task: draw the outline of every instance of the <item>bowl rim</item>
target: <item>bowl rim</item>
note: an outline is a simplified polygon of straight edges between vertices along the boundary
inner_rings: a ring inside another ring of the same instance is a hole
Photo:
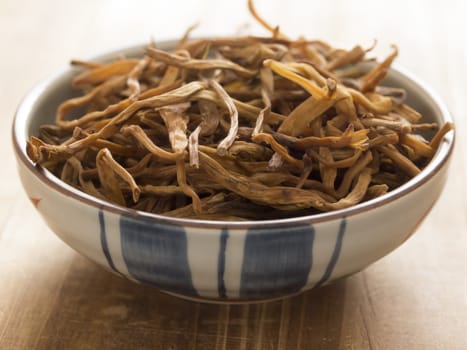
[[[29,124],[30,116],[35,104],[41,96],[47,93],[48,87],[65,75],[70,73],[75,68],[69,67],[60,70],[35,85],[21,100],[14,115],[11,132],[13,145],[17,160],[23,164],[40,182],[63,195],[100,210],[105,210],[112,213],[134,218],[142,219],[181,226],[221,229],[228,227],[234,229],[245,229],[253,227],[281,227],[300,224],[313,224],[345,218],[371,210],[392,202],[422,186],[438,173],[448,162],[453,152],[455,141],[455,129],[449,131],[444,137],[433,157],[424,169],[417,175],[404,184],[382,196],[360,203],[350,207],[333,211],[296,217],[265,220],[257,220],[235,221],[177,218],[142,211],[124,207],[102,200],[87,194],[63,182],[49,171],[39,165],[34,164],[27,155],[25,148],[26,140],[22,138],[23,132]],[[453,119],[446,106],[441,99],[431,87],[406,69],[397,64],[391,64],[391,70],[414,85],[432,101],[438,111],[442,121],[454,123]],[[96,56],[92,59],[105,59],[123,52],[134,52],[141,49],[145,46],[141,44],[111,50]],[[160,48],[168,48],[174,45],[175,40],[164,40],[156,43]]]

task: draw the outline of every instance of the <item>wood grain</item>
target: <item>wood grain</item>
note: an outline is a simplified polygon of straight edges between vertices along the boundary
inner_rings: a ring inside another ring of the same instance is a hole
[[[377,55],[387,55],[390,43],[397,43],[401,53],[397,61],[427,82],[439,93],[456,119],[457,145],[447,186],[439,201],[413,237],[397,250],[360,273],[327,286],[289,299],[263,304],[236,306],[207,305],[180,300],[147,287],[131,283],[97,266],[79,255],[56,238],[44,224],[23,192],[17,177],[10,139],[11,123],[15,109],[22,97],[36,82],[66,65],[71,58],[85,58],[114,48],[148,41],[151,36],[158,40],[177,37],[192,23],[200,21],[198,35],[232,34],[246,29],[259,35],[264,32],[250,20],[244,1],[138,1],[84,0],[77,2],[53,0],[0,0],[0,32],[2,36],[2,63],[0,67],[0,98],[2,109],[0,121],[0,157],[2,164],[0,187],[0,350],[37,349],[234,349],[450,349],[467,349],[467,226],[467,155],[466,124],[467,102],[467,26],[464,19],[467,8],[466,1],[331,1],[255,1],[261,13],[292,36],[303,34],[311,38],[320,38],[349,47],[357,43],[370,46],[374,38],[378,39]]]

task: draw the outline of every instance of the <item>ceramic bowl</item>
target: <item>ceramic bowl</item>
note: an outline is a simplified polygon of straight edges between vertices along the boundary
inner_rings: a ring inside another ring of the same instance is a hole
[[[63,183],[48,171],[32,163],[26,154],[26,140],[37,132],[39,125],[52,122],[57,105],[72,94],[70,80],[75,71],[69,68],[36,86],[24,99],[17,110],[13,127],[13,140],[20,178],[27,194],[37,210],[54,233],[76,251],[112,271],[133,281],[151,285],[165,292],[192,299],[215,302],[250,302],[280,298],[322,286],[334,280],[358,272],[395,249],[411,236],[436,202],[444,186],[448,172],[448,165],[454,143],[454,131],[447,134],[429,165],[418,175],[402,186],[383,196],[344,210],[296,218],[261,221],[239,222],[200,221],[172,218],[131,210],[105,202],[85,194]],[[445,106],[430,88],[402,69],[391,69],[385,84],[403,87],[408,91],[408,104],[419,110],[428,121],[435,121],[441,124],[452,120]],[[143,54],[142,46],[115,51],[99,58],[106,59],[122,53],[128,56]],[[167,42],[158,46],[168,48],[173,43]]]

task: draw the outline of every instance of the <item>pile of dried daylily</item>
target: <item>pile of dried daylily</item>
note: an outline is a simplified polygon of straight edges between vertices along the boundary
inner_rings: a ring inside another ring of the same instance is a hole
[[[28,141],[28,153],[32,160],[47,168],[67,183],[93,196],[127,207],[170,216],[218,220],[267,219],[302,215],[345,208],[386,193],[416,175],[431,158],[444,134],[453,127],[449,124],[441,127],[429,142],[418,132],[439,128],[435,123],[420,123],[421,114],[404,104],[405,90],[379,85],[397,54],[396,47],[391,55],[368,71],[362,68],[367,51],[358,46],[348,51],[334,48],[322,41],[290,40],[259,18],[250,3],[250,11],[272,33],[272,37],[243,37],[188,40],[186,34],[172,51],[166,52],[149,45],[143,58],[120,59],[107,63],[73,61],[85,70],[72,80],[72,87],[83,90],[83,96],[69,99],[58,107],[55,125],[42,125],[39,138],[33,137]],[[87,111],[75,119],[68,116],[83,108]]]

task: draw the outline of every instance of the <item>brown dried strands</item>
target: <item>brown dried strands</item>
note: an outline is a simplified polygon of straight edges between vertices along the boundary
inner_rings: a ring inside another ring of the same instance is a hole
[[[370,182],[371,176],[368,171],[362,172],[356,185],[352,191],[346,197],[339,201],[335,201],[332,197],[324,193],[314,190],[304,190],[292,187],[278,186],[266,186],[250,178],[240,174],[233,174],[227,171],[218,163],[208,156],[200,152],[201,169],[215,181],[219,183],[227,189],[237,194],[254,202],[285,210],[307,208],[312,207],[324,211],[340,209],[355,205],[363,197]]]
[[[122,194],[121,189],[122,188],[119,184],[116,176],[118,176],[126,183],[130,186],[132,194],[132,198],[134,202],[138,201],[141,191],[134,179],[128,171],[117,162],[115,160],[110,152],[107,148],[103,148],[97,153],[96,160],[96,164],[100,182],[105,190],[113,201],[121,205],[125,205],[125,201]]]
[[[189,39],[190,28],[173,51],[163,51],[149,45],[143,57],[103,62],[73,61],[80,71],[71,83],[83,95],[65,100],[58,106],[54,125],[42,125],[37,136],[30,137],[26,151],[32,160],[51,171],[65,182],[90,195],[122,206],[170,216],[212,220],[260,220],[311,214],[347,208],[385,194],[420,173],[436,152],[446,134],[453,128],[452,124],[439,125],[423,119],[421,114],[405,103],[406,93],[402,88],[381,85],[398,53],[396,46],[387,58],[366,70],[362,69],[368,50],[357,45],[349,50],[338,49],[320,40],[291,39],[261,18],[250,1],[251,14],[272,34],[267,37]]]
[[[203,71],[207,70],[218,69],[230,70],[244,77],[249,78],[253,77],[258,73],[243,67],[231,61],[220,59],[192,59],[175,54],[153,48],[148,48],[147,54],[151,57],[159,61],[178,67],[193,70]]]
[[[350,123],[342,134],[338,136],[325,136],[321,137],[313,136],[309,136],[298,138],[280,133],[273,133],[273,135],[276,140],[290,148],[305,151],[310,148],[315,147],[343,148],[348,147],[359,150],[363,150],[368,148],[368,142],[369,140],[367,136],[369,129],[364,129],[356,131],[355,132],[353,124]]]
[[[72,81],[72,87],[77,88],[82,87],[88,85],[96,85],[106,81],[111,77],[124,75],[129,73],[138,65],[139,61],[138,59],[124,59],[118,60],[103,65],[99,65],[87,71],[85,71],[77,75]]]

